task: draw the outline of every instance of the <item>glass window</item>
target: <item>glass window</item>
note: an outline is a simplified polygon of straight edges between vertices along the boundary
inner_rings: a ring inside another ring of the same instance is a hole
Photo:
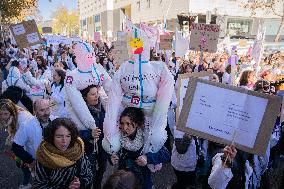
[[[254,22],[250,19],[246,19],[234,18],[228,18],[227,25],[227,29],[230,36],[243,36],[250,35],[252,26],[252,22]]]

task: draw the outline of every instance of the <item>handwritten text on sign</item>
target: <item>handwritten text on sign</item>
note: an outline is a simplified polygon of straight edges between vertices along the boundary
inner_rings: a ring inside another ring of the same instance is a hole
[[[190,50],[197,51],[201,51],[215,53],[217,50],[218,39],[220,30],[220,26],[213,24],[207,24],[193,23],[190,37]]]

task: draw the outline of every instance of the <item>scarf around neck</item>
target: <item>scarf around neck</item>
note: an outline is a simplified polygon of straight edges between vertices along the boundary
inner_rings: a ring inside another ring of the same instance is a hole
[[[75,164],[77,160],[78,160],[83,156],[84,152],[84,144],[82,140],[78,137],[73,147],[69,148],[65,151],[61,151],[54,146],[54,145],[49,143],[45,141],[42,141],[37,151],[36,156],[38,161],[45,167],[52,169],[59,169],[70,166]]]

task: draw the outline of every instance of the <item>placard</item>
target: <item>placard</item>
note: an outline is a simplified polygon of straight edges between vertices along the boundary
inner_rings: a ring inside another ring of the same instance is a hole
[[[217,49],[218,39],[219,37],[220,27],[221,26],[214,24],[193,23],[192,24],[192,25],[190,37],[190,48],[188,49],[195,51],[201,51],[205,52],[216,53]]]
[[[126,40],[122,41],[118,40],[119,41],[115,41],[114,44],[113,54],[114,58],[114,65],[120,65],[124,62],[128,60],[129,60],[130,56],[129,57],[128,46]]]
[[[239,39],[239,46],[242,47],[246,47],[248,45],[248,41],[245,39]]]
[[[64,36],[56,35],[45,35],[44,38],[45,38],[48,45],[52,44],[55,45],[59,45],[60,43],[68,45],[71,45],[73,40],[73,38],[68,38]]]
[[[52,27],[42,27],[42,31],[45,35],[45,33],[50,33],[51,35],[52,31]]]
[[[188,86],[189,78],[191,77],[195,77],[204,79],[209,80],[209,76],[213,74],[213,71],[211,70],[208,71],[194,72],[193,73],[179,74],[177,81],[177,87],[178,87],[176,92],[177,100],[176,118],[176,122],[178,123],[179,117],[179,115],[181,111]]]
[[[97,42],[101,40],[101,33],[99,32],[94,32],[94,41]]]
[[[170,35],[161,35],[160,38],[160,50],[171,50],[172,48],[173,36],[172,32]]]
[[[42,40],[37,27],[35,20],[31,20],[27,21],[24,21],[20,23],[16,24],[10,26],[10,29],[15,40],[19,48],[31,47],[31,46],[42,43]]]
[[[234,145],[239,149],[243,151],[262,156],[266,153],[267,146],[275,123],[276,118],[279,113],[281,102],[281,98],[273,95],[269,95],[247,90],[242,88],[235,87],[191,77],[189,80],[187,92],[179,119],[178,129],[211,141],[223,144],[230,145],[234,137]]]

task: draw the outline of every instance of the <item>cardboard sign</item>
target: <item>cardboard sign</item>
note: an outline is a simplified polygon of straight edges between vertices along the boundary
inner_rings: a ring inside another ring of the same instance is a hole
[[[94,41],[97,42],[101,40],[101,36],[100,32],[94,32]]]
[[[173,34],[169,35],[161,35],[160,38],[160,50],[170,50],[172,49],[173,35]]]
[[[239,39],[239,46],[242,47],[246,47],[248,44],[247,40],[245,39]]]
[[[188,86],[189,78],[191,77],[195,77],[204,79],[208,80],[210,75],[214,74],[212,70],[209,71],[206,71],[196,72],[184,74],[180,74],[177,81],[177,85],[178,87],[176,92],[177,100],[176,120],[176,122],[178,122],[180,113],[183,105],[184,100]]]
[[[10,26],[10,29],[15,40],[19,48],[31,47],[31,46],[42,43],[42,40],[37,27],[35,20],[31,20],[27,21],[24,21],[20,23],[16,24]]]
[[[276,118],[279,113],[281,102],[281,98],[276,96],[261,93],[219,83],[212,82],[196,78],[190,77],[186,94],[186,95],[179,119],[178,125],[178,129],[191,134],[214,142],[229,145],[234,141],[234,145],[240,150],[261,156],[265,154],[275,122]]]
[[[120,65],[124,62],[128,60],[129,60],[130,56],[129,55],[128,46],[126,40],[122,41],[118,40],[119,41],[115,41],[114,44],[113,54],[114,58],[114,65]]]
[[[42,31],[44,34],[47,33],[52,33],[52,27],[42,27]]]
[[[188,49],[195,51],[201,51],[205,52],[216,53],[217,49],[218,39],[219,37],[220,27],[219,25],[211,24],[193,23],[192,26],[190,37],[190,48]]]
[[[72,38],[68,38],[64,36],[54,35],[46,35],[44,36],[48,45],[52,44],[55,45],[59,45],[60,43],[68,45],[71,45],[73,40]]]

